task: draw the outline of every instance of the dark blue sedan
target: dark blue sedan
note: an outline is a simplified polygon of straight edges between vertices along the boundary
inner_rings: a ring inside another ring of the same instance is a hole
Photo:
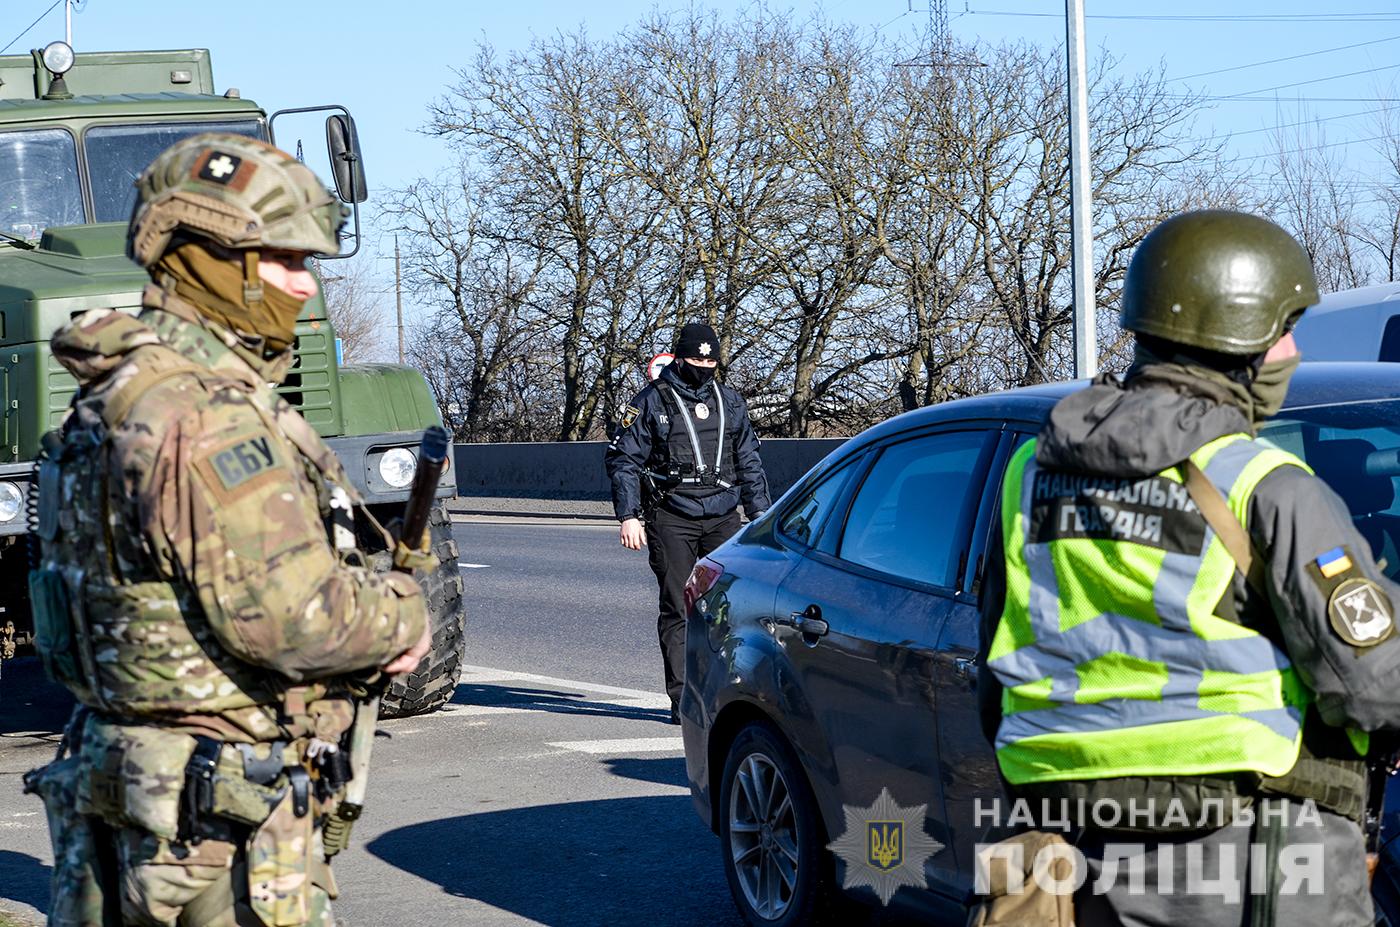
[[[975,684],[980,590],[1002,474],[1014,448],[1037,433],[1053,404],[1078,385],[1054,384],[947,403],[898,416],[848,441],[812,470],[760,519],[697,565],[688,587],[687,675],[681,710],[689,782],[696,810],[718,835],[733,898],[749,924],[777,927],[814,922],[831,913],[850,877],[869,886],[850,893],[857,898],[911,910],[936,923],[963,924],[973,887],[975,843],[995,838],[987,812],[1000,793],[994,758],[979,725]],[[1304,459],[1346,499],[1358,526],[1394,578],[1400,563],[1400,364],[1308,364],[1294,378],[1285,408],[1261,435]],[[891,886],[879,878],[896,851],[924,858],[922,879]],[[890,840],[899,810],[924,808],[922,836],[911,820]]]

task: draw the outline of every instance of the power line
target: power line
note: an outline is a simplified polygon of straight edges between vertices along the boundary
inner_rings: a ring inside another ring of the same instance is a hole
[[[1388,135],[1381,135],[1367,138],[1351,139],[1346,141],[1301,147],[1301,148],[1273,152],[1266,154],[1237,159],[1233,163],[1251,162],[1291,154],[1299,154],[1314,151],[1320,151],[1362,143],[1387,140],[1392,138]]]
[[[1240,15],[1092,14],[1086,14],[1086,18],[1093,19],[1131,21],[1209,22],[1291,22],[1311,24],[1316,23],[1395,22],[1400,21],[1400,14],[1382,11],[1373,13],[1280,14]],[[966,10],[970,14],[979,15],[1063,19],[1064,13],[1048,13],[994,10]]]
[[[1396,41],[1400,36],[1393,36],[1388,38],[1379,39],[1283,57],[1271,59],[1172,78],[1169,80],[1176,81],[1183,81],[1206,76],[1210,76],[1260,66],[1290,61],[1345,50],[1349,50],[1382,43]]]
[[[1313,124],[1357,117],[1391,111],[1400,107],[1394,106],[1388,106],[1369,110],[1318,118],[1291,123],[1268,126],[1262,128],[1222,134],[1191,140],[1197,142],[1206,142],[1237,138],[1243,136]]]
[[[37,25],[46,16],[64,0],[55,0],[43,13],[2,48],[0,48],[0,54],[4,53]]]
[[[1400,103],[1400,98],[1362,97],[1270,97],[1258,96],[1254,97],[1197,95],[1193,94],[1163,94],[1162,99],[1193,100],[1219,102],[1303,103],[1335,102],[1372,103]]]
[[[1330,76],[1315,78],[1227,95],[1227,97],[1243,97],[1322,82],[1380,72],[1400,68],[1400,64],[1364,69]]]

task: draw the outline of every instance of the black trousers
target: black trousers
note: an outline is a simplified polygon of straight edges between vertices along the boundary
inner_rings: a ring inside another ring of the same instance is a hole
[[[666,690],[674,708],[678,707],[684,682],[686,629],[686,618],[683,594],[686,581],[697,560],[713,551],[738,530],[741,522],[737,510],[718,516],[688,517],[659,508],[651,513],[645,523],[650,563],[659,583],[658,637],[663,658]]]

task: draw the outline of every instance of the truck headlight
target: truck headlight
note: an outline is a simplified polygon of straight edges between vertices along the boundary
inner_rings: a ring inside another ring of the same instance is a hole
[[[390,448],[383,454],[378,463],[379,473],[384,482],[396,489],[406,488],[413,482],[416,472],[417,460],[414,454],[406,448]]]
[[[7,482],[0,482],[0,523],[10,523],[20,517],[24,510],[24,494],[20,487],[13,483]]]

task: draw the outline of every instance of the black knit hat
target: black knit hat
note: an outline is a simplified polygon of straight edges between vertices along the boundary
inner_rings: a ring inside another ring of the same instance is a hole
[[[677,359],[691,358],[719,360],[719,341],[712,327],[703,323],[689,323],[682,328],[678,336],[674,353]]]

